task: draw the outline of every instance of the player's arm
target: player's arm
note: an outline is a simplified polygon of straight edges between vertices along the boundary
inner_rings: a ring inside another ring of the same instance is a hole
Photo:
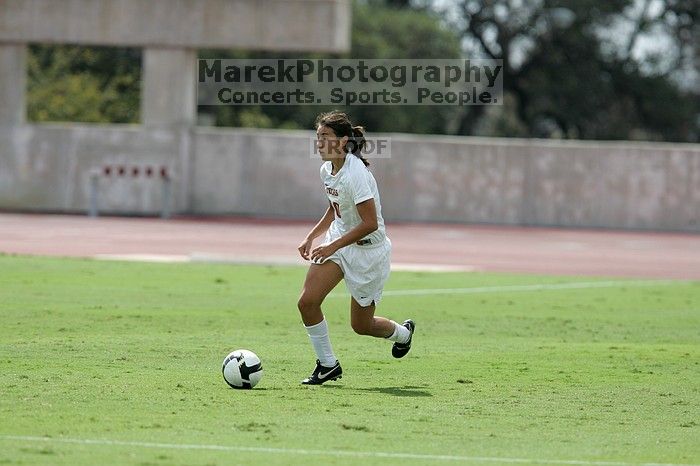
[[[329,201],[329,206],[323,216],[316,225],[307,236],[306,239],[314,239],[324,233],[329,229],[332,222],[334,218],[334,212]]]
[[[373,197],[356,205],[357,210],[360,217],[361,221],[358,225],[346,234],[331,243],[335,248],[336,250],[349,245],[355,243],[374,231],[378,228],[376,209],[376,206]]]
[[[301,255],[304,259],[309,260],[309,253],[314,239],[328,230],[334,218],[334,212],[329,201],[329,206],[324,215],[304,239],[299,246],[298,249]]]

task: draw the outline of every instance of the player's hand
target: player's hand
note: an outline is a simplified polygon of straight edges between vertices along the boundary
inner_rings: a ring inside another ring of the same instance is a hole
[[[325,243],[320,245],[313,249],[311,253],[311,261],[320,263],[324,261],[329,257],[335,253],[338,249],[331,243]]]
[[[313,240],[314,239],[306,237],[300,244],[298,248],[298,250],[302,258],[306,259],[304,260],[309,260],[309,256]]]

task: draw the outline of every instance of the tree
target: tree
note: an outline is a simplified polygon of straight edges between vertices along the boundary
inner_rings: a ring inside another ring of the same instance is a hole
[[[28,94],[27,111],[29,121],[73,121],[103,123],[138,123],[139,119],[141,50],[120,48],[36,45],[30,47],[28,63]]]
[[[650,0],[543,0],[528,2],[516,0],[461,0],[456,8],[442,13],[449,22],[461,30],[468,52],[489,58],[504,60],[504,92],[514,98],[513,110],[531,137],[578,137],[588,139],[651,139],[689,141],[698,140],[698,95],[676,85],[670,77],[689,56],[698,57],[691,37],[697,37],[697,11],[692,8],[693,0],[657,0],[665,5],[660,11],[649,12]],[[664,27],[671,42],[674,60],[662,68],[652,65],[660,59],[657,53],[639,57],[637,44],[643,34]],[[459,129],[460,134],[472,134],[486,111],[485,107],[473,107],[461,114]],[[619,36],[619,22],[623,18],[634,20],[629,37],[620,45],[611,40]],[[648,6],[635,16],[634,10],[641,2]],[[605,34],[613,28],[614,34]]]

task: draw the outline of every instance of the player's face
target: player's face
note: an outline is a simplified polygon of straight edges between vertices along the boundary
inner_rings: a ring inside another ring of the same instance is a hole
[[[348,139],[346,135],[339,139],[332,130],[326,126],[321,126],[317,129],[318,149],[322,160],[327,161],[336,158],[342,158],[346,155],[343,149]]]

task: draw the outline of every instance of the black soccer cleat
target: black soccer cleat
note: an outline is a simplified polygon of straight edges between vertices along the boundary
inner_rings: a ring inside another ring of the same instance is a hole
[[[415,323],[410,319],[406,319],[402,325],[408,329],[410,333],[408,341],[405,343],[401,343],[395,342],[392,347],[392,353],[393,357],[397,358],[401,358],[407,354],[410,350],[412,342],[412,338],[415,330]]]
[[[311,376],[303,380],[301,383],[305,385],[320,385],[330,380],[336,380],[342,378],[342,369],[338,360],[333,367],[326,367],[321,365],[319,359],[316,362],[316,367]]]

